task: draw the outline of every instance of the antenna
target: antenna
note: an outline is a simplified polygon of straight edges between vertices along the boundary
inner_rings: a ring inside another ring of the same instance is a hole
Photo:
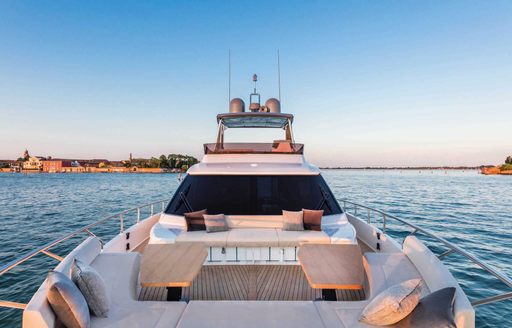
[[[279,100],[281,103],[281,87],[280,70],[280,54],[279,49],[277,49],[277,53],[278,73],[278,92]]]
[[[231,51],[229,48],[228,59],[229,62],[228,67],[229,67],[228,72],[228,104],[231,100]]]

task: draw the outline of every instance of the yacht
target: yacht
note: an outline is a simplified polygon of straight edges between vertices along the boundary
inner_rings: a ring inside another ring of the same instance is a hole
[[[253,91],[247,112],[243,99],[231,99],[229,112],[217,115],[218,134],[215,142],[204,145],[204,156],[200,162],[190,168],[171,199],[144,205],[102,219],[63,236],[25,254],[1,267],[0,273],[22,274],[24,262],[36,256],[46,256],[60,262],[53,270],[69,278],[78,262],[93,269],[102,279],[108,301],[108,313],[98,316],[87,298],[90,311],[87,318],[69,303],[65,314],[51,298],[53,287],[50,275],[26,304],[12,300],[1,300],[0,306],[21,309],[23,327],[58,327],[61,323],[76,327],[346,327],[374,327],[391,322],[377,318],[372,310],[398,312],[403,317],[391,323],[398,327],[445,327],[470,328],[475,326],[475,310],[479,306],[512,298],[511,292],[471,301],[443,262],[455,254],[481,268],[492,277],[512,288],[510,278],[465,250],[417,225],[382,211],[346,200],[337,201],[317,167],[309,163],[304,156],[305,145],[295,142],[292,126],[295,116],[281,112],[280,101],[272,97],[261,105],[260,95]],[[230,129],[275,128],[283,132],[282,138],[264,143],[238,143],[224,142]],[[116,221],[119,229],[111,240],[103,240],[94,231]],[[63,241],[80,240],[66,256],[58,255],[56,250]],[[393,227],[409,230],[402,238],[392,238]],[[438,245],[435,254],[421,239],[426,238]],[[394,293],[405,291],[403,298],[390,301]],[[436,326],[436,315],[444,316]],[[61,316],[75,316],[75,322]],[[413,307],[403,302],[412,299]]]

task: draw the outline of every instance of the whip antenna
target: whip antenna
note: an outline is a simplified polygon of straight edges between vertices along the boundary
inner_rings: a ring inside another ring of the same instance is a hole
[[[280,70],[280,53],[278,48],[277,50],[277,57],[278,79],[278,92],[279,100],[281,103],[281,87]]]
[[[231,51],[229,48],[228,57],[228,63],[229,61],[228,68],[228,104],[231,100]]]

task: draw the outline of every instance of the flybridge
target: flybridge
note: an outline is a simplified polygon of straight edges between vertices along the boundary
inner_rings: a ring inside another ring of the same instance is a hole
[[[255,84],[253,93],[250,94],[250,99],[249,112],[245,112],[245,104],[243,100],[239,98],[235,98],[230,101],[229,112],[217,115],[218,131],[217,139],[216,143],[206,144],[204,146],[205,154],[262,154],[269,153],[292,154],[303,154],[304,145],[295,143],[292,130],[293,115],[289,114],[281,113],[281,105],[279,100],[274,98],[269,98],[264,105],[260,104],[260,95],[256,90],[257,75],[253,75],[253,81]],[[231,128],[275,128],[284,130],[285,134],[283,140],[275,140],[269,143],[224,143],[224,137],[225,131]]]

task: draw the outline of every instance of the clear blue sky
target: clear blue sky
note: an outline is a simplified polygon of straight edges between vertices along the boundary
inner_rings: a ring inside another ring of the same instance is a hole
[[[17,158],[26,147],[34,154],[60,157],[125,159],[131,151],[136,157],[178,152],[201,155],[202,143],[214,141],[216,131],[215,114],[227,110],[227,52],[231,47],[233,68],[232,94],[247,99],[252,87],[251,74],[259,73],[262,98],[277,96],[276,49],[281,51],[283,111],[295,114],[295,135],[297,142],[305,142],[307,158],[319,165],[473,165],[502,162],[512,151],[512,1],[360,1],[346,2],[204,1],[15,1],[2,0],[0,4],[0,158]]]

